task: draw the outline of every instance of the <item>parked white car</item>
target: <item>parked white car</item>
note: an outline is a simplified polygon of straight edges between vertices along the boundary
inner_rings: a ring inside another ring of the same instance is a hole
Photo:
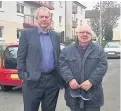
[[[113,57],[118,58],[120,57],[121,49],[121,43],[116,41],[111,41],[113,42],[109,42],[105,45],[104,50],[107,55],[108,58],[115,58]]]
[[[60,46],[61,50],[66,47],[66,45],[62,43],[60,43]]]

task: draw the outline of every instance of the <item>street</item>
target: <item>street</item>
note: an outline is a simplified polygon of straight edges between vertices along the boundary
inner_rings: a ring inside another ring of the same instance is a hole
[[[101,109],[101,111],[120,111],[120,59],[108,59],[108,63],[109,67],[105,77],[103,83],[105,98],[105,104]],[[23,106],[22,93],[21,88],[17,88],[12,91],[8,92],[1,92],[0,90],[0,111],[23,111]],[[64,90],[60,91],[60,93],[59,97],[56,111],[71,111],[66,107],[64,97],[64,91],[62,91]]]

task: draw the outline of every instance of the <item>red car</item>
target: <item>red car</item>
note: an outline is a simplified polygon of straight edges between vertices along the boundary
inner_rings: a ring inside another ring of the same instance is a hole
[[[1,52],[0,57],[0,82],[1,90],[4,91],[8,91],[12,90],[13,87],[17,86],[21,86],[22,82],[18,77],[17,64],[17,55],[18,47],[18,43],[14,44],[10,44],[6,46],[5,45],[3,46],[4,45],[0,46],[1,48],[2,46],[2,50],[0,50],[0,54]],[[61,43],[60,46],[62,51],[63,48],[65,48],[65,45]]]
[[[16,68],[17,66],[17,57],[18,43],[14,44],[10,44],[6,46],[4,45],[0,46],[1,48],[0,53],[1,51],[0,58],[0,82],[1,90],[4,91],[8,91],[12,90],[13,87],[17,86],[21,86],[22,81],[18,78],[18,72]]]

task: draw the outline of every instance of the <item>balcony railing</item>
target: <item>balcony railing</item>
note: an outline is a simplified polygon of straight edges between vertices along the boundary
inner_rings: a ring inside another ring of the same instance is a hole
[[[73,19],[72,24],[72,28],[76,28],[77,26],[77,21],[74,21]]]
[[[34,16],[30,15],[25,15],[24,18],[24,24],[23,22],[24,27],[32,27],[36,26],[36,18]]]
[[[54,7],[53,2],[49,1],[25,1],[28,2],[33,3],[38,5],[41,6],[47,7],[48,9],[53,10],[54,10]]]
[[[41,5],[46,7],[51,10],[54,10],[54,6],[53,2],[49,1],[40,1],[40,3]]]
[[[31,15],[25,15],[24,17],[24,21],[23,26],[26,27],[36,27],[37,25],[36,21],[36,17]],[[53,20],[49,28],[52,29],[54,29],[54,23]]]
[[[29,2],[40,5],[40,1],[27,1]]]

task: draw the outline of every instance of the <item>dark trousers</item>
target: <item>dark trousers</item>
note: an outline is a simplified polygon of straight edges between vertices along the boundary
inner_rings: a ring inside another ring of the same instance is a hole
[[[82,108],[84,109],[78,108],[71,108],[70,107],[71,111],[100,111],[100,107],[92,107],[90,108]]]
[[[53,73],[56,73],[56,71],[53,72],[49,74],[43,73],[42,74],[40,80],[37,85],[33,88],[28,87],[26,84],[26,82],[23,82],[22,90],[23,92],[24,107],[24,111],[38,111],[40,104],[41,101],[41,107],[42,111],[55,111],[57,101],[59,92],[59,88],[57,84],[57,81]]]

